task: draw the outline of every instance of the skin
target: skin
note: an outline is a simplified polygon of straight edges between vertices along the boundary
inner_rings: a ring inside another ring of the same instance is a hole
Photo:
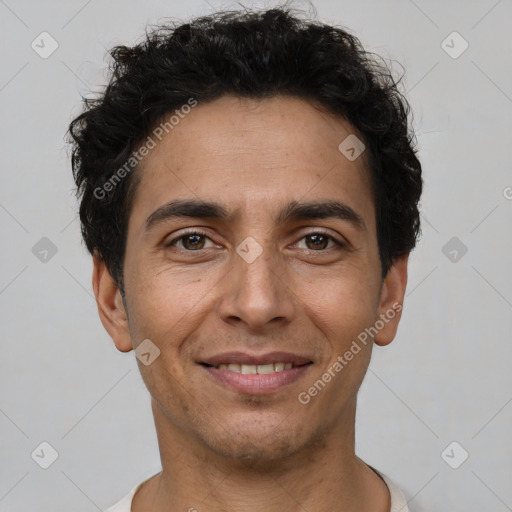
[[[399,311],[306,406],[296,397],[315,383],[360,334],[398,303],[402,305],[407,281],[407,255],[396,260],[383,280],[378,250],[375,214],[365,154],[350,162],[338,149],[339,143],[356,130],[344,119],[325,112],[301,99],[283,96],[257,101],[227,96],[209,103],[196,106],[148,155],[137,170],[140,176],[129,219],[125,263],[125,301],[101,258],[94,257],[93,286],[102,323],[121,352],[129,351],[148,338],[162,351],[148,367],[138,362],[144,381],[149,389],[163,468],[136,493],[131,510],[151,512],[202,511],[300,511],[389,512],[390,496],[384,481],[354,454],[354,430],[357,393],[369,364],[373,342],[383,346],[394,340],[400,317]],[[225,388],[204,371],[196,361],[232,350],[259,352],[287,351],[315,359],[302,378],[269,395],[247,395]],[[340,200],[360,214],[367,229],[360,229],[352,222],[335,218],[275,223],[276,214],[290,201]],[[235,216],[229,220],[187,218],[169,219],[146,231],[146,219],[159,207],[176,198],[219,201]],[[237,246],[250,235],[264,250],[250,265],[236,253]],[[208,238],[182,240],[166,248],[164,244],[183,234],[185,228],[200,228]],[[308,236],[321,230],[334,238],[321,239],[318,249]],[[347,244],[338,248],[332,239]]]

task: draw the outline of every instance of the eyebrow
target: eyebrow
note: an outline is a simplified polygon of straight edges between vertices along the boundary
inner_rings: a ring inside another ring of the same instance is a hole
[[[291,201],[280,211],[274,222],[279,225],[287,222],[301,220],[326,219],[331,218],[350,222],[358,229],[362,231],[368,230],[362,217],[348,205],[336,200],[318,201],[300,203],[296,201]],[[194,218],[229,221],[233,216],[224,206],[216,202],[193,199],[175,199],[156,209],[146,220],[146,232],[162,222],[175,218]]]

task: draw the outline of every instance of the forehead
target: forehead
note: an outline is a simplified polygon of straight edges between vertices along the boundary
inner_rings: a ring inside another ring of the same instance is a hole
[[[366,224],[372,225],[373,209],[370,177],[365,151],[352,162],[338,147],[348,137],[360,136],[347,120],[318,109],[307,101],[293,97],[282,96],[261,100],[243,99],[231,96],[225,96],[217,100],[196,106],[167,133],[163,134],[136,170],[138,182],[131,213],[137,216],[149,215],[158,207],[175,198],[191,198],[221,202],[249,215],[261,214],[262,204],[271,209],[277,204],[318,198],[340,200],[362,214]]]

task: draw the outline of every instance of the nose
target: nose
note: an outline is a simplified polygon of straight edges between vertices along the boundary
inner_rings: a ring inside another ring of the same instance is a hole
[[[286,270],[278,254],[273,253],[271,247],[265,247],[260,255],[252,262],[247,261],[236,252],[233,256],[233,267],[226,277],[222,292],[218,311],[223,321],[239,327],[242,323],[249,331],[260,332],[278,324],[284,325],[290,322],[295,314],[296,306],[296,296],[287,283]]]

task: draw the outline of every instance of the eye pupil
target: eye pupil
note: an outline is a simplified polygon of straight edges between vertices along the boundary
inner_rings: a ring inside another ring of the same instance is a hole
[[[311,234],[313,235],[308,235],[307,240],[309,240],[313,241],[313,247],[318,249],[321,245],[321,249],[326,247],[326,241],[328,244],[328,237],[322,234]],[[319,243],[319,239],[324,239],[322,240]],[[309,245],[308,248],[310,248]]]
[[[203,235],[197,234],[189,234],[191,235],[186,235],[183,239],[183,243],[186,248],[188,249],[193,248],[197,248],[197,244],[200,243],[200,239],[203,238]],[[194,239],[194,242],[192,242],[192,248],[188,242],[192,239]]]

